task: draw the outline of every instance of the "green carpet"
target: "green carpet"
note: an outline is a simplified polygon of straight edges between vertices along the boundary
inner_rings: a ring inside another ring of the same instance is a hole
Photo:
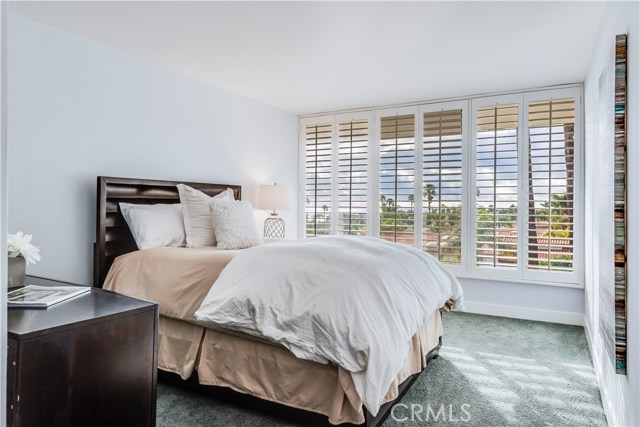
[[[440,356],[419,377],[394,411],[394,416],[387,419],[385,426],[519,426],[607,426],[583,328],[571,326],[462,313],[448,313],[443,316],[445,332]],[[162,382],[158,384],[157,427],[243,426],[309,426],[318,424],[318,417],[306,417],[299,412],[232,393],[216,390],[206,394]]]

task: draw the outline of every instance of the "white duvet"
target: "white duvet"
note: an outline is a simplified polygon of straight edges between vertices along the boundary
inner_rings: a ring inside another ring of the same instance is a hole
[[[455,309],[462,309],[462,290],[456,278],[435,258],[415,248],[366,237],[323,237],[312,239],[263,245],[249,249],[235,256],[224,269],[195,314],[196,319],[265,338],[283,345],[298,357],[322,363],[333,362],[350,372],[359,396],[370,413],[376,415],[382,400],[404,363],[412,337],[429,316],[449,299],[455,300]]]

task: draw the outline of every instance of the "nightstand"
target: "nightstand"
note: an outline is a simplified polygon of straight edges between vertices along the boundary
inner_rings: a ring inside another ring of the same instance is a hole
[[[8,316],[7,425],[16,427],[71,426],[109,427],[114,426],[155,426],[157,371],[157,341],[158,305],[100,289],[94,288],[90,292],[44,309],[9,308]],[[69,283],[28,276],[25,284],[49,286],[65,286]]]

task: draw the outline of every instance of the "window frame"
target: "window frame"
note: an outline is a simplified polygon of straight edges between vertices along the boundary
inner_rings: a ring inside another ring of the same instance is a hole
[[[456,110],[460,109],[462,113],[462,191],[461,214],[461,236],[462,240],[461,249],[461,265],[446,264],[449,269],[456,275],[462,275],[468,273],[470,257],[468,242],[470,230],[469,217],[469,168],[467,167],[469,159],[469,100],[459,100],[426,104],[419,108],[420,148],[420,162],[416,162],[416,171],[419,167],[420,181],[416,186],[417,200],[419,200],[421,216],[423,205],[422,189],[424,184],[423,176],[424,120],[424,114],[429,113]],[[422,248],[423,226],[422,215],[419,224],[419,235],[416,236],[418,248]],[[416,210],[418,210],[418,204],[416,203]]]
[[[375,206],[373,214],[371,231],[373,237],[379,237],[380,233],[380,210],[379,205],[380,183],[380,161],[381,163],[380,152],[381,137],[380,132],[382,118],[387,117],[407,115],[414,115],[414,144],[416,144],[415,158],[418,159],[417,142],[422,134],[422,125],[416,122],[419,111],[419,107],[399,107],[397,108],[392,108],[375,110],[374,115],[375,119],[374,130],[374,143],[372,144],[374,149],[374,158],[371,163],[375,165],[374,169],[375,175],[371,176],[374,186],[374,190],[370,195],[371,206]],[[414,248],[417,244],[417,227],[415,223],[415,213],[414,215]],[[414,163],[414,194],[417,183],[415,179],[418,163],[416,160]],[[416,208],[414,203],[414,212]],[[420,156],[422,151],[420,148]],[[374,201],[374,193],[376,197]]]
[[[370,177],[372,172],[372,168],[375,169],[372,158],[373,140],[372,136],[373,128],[373,112],[354,112],[352,113],[343,113],[335,115],[334,130],[337,131],[332,134],[334,138],[333,142],[334,156],[334,164],[338,165],[339,143],[339,127],[341,122],[367,120],[368,124],[367,131],[368,138],[367,145],[367,176]],[[372,225],[371,214],[371,206],[373,190],[371,180],[367,180],[367,236],[373,236],[371,229]],[[338,184],[339,186],[338,168],[334,168],[335,177],[332,181],[332,190],[335,197],[335,201],[336,213],[338,213]],[[335,215],[335,233],[337,236],[337,221],[338,215]]]
[[[521,228],[524,220],[522,207],[525,200],[522,184],[524,166],[523,157],[523,125],[522,94],[512,94],[508,95],[474,98],[471,102],[469,127],[470,139],[470,153],[468,166],[469,172],[469,227],[470,235],[468,239],[469,266],[468,270],[470,275],[474,277],[489,276],[502,279],[522,279],[522,262],[523,240],[521,236]],[[518,239],[517,246],[517,268],[511,269],[498,267],[488,268],[478,267],[475,261],[476,257],[477,237],[475,230],[477,196],[476,192],[477,146],[477,113],[479,108],[508,104],[518,104],[518,135],[517,139],[518,165],[518,184],[517,203],[518,207],[517,222]]]
[[[526,277],[535,281],[563,282],[569,280],[578,283],[583,283],[584,235],[584,168],[583,148],[582,93],[577,89],[564,88],[524,93],[523,98],[524,107],[527,114],[527,135],[528,137],[528,113],[529,103],[553,99],[575,98],[574,149],[574,209],[573,222],[574,232],[573,257],[574,267],[573,272],[567,273],[544,271],[527,270]],[[525,181],[526,196],[528,197],[528,189]],[[528,210],[526,210],[526,220],[528,225]],[[527,137],[527,148],[529,142]]]
[[[457,98],[348,112],[305,116],[300,118],[299,173],[301,184],[299,190],[299,237],[305,239],[305,163],[306,125],[332,123],[332,142],[333,152],[332,165],[337,165],[339,134],[339,122],[368,119],[368,193],[367,236],[378,237],[380,230],[379,194],[380,190],[380,126],[382,117],[410,114],[415,117],[415,163],[414,176],[415,212],[422,212],[423,205],[422,188],[423,183],[424,113],[462,109],[463,130],[462,139],[462,248],[462,264],[446,266],[459,278],[524,283],[559,287],[584,288],[584,127],[583,87],[580,83],[554,87]],[[574,269],[571,273],[528,270],[527,258],[528,196],[528,164],[529,132],[528,125],[529,103],[559,98],[575,98],[574,154],[575,158],[574,183]],[[476,265],[475,248],[477,239],[475,229],[476,213],[476,141],[477,109],[491,104],[518,104],[518,227],[518,268],[511,270],[499,267],[491,268],[481,268]],[[422,213],[414,218],[414,247],[422,248]],[[337,212],[338,167],[334,167],[332,178],[332,211]],[[332,215],[331,235],[337,233],[337,215]]]
[[[323,125],[330,124],[332,128],[332,168],[331,189],[332,193],[331,202],[331,212],[335,212],[333,204],[334,200],[333,188],[335,171],[333,167],[335,158],[334,148],[335,142],[335,115],[324,115],[300,120],[299,131],[299,183],[298,187],[299,213],[298,235],[302,238],[307,238],[306,233],[306,129],[308,125]],[[332,214],[330,230],[330,235],[335,234],[334,223],[336,216]]]

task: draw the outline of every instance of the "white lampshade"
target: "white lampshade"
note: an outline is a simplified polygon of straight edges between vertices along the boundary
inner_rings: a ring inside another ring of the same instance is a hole
[[[290,209],[290,187],[286,185],[278,185],[275,184],[271,185],[260,185],[257,206],[258,209],[273,210],[286,210]]]

